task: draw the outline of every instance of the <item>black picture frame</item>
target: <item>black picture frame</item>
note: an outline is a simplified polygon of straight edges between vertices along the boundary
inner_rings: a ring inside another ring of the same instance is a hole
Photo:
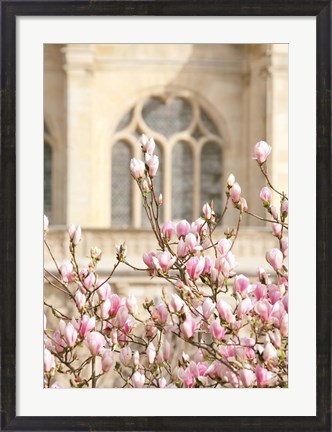
[[[213,431],[296,431],[331,431],[331,295],[332,267],[331,204],[332,200],[331,147],[331,2],[326,0],[275,0],[271,2],[264,0],[182,0],[58,1],[8,1],[0,0],[1,6],[1,128],[0,179],[1,183],[0,262],[1,275],[0,279],[1,365],[0,389],[1,409],[1,430],[20,431],[86,430],[101,431]],[[189,16],[316,16],[317,30],[317,139],[316,143],[317,165],[316,209],[317,213],[316,240],[317,289],[316,294],[317,316],[317,404],[316,417],[218,417],[218,413],[213,417],[57,417],[20,417],[16,415],[16,340],[16,297],[15,293],[16,279],[16,138],[15,123],[16,25],[15,20],[17,16],[82,16],[86,15]]]

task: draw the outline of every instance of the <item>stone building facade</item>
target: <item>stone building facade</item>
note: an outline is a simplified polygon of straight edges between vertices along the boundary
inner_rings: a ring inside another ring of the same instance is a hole
[[[254,144],[263,138],[274,147],[268,163],[272,181],[287,193],[288,175],[288,45],[203,45],[182,44],[174,45],[134,44],[128,45],[68,44],[64,45],[44,45],[44,131],[45,212],[49,217],[52,226],[48,237],[58,261],[68,260],[65,227],[72,223],[82,225],[84,235],[79,254],[86,257],[91,246],[99,246],[104,252],[100,273],[107,274],[115,260],[114,246],[118,243],[127,242],[129,260],[142,268],[142,252],[155,250],[157,245],[144,217],[139,192],[129,174],[129,162],[132,157],[141,157],[137,137],[142,133],[154,136],[161,163],[156,187],[164,196],[162,220],[196,219],[201,213],[202,204],[213,198],[217,211],[222,207],[224,200],[223,192],[228,174],[233,173],[240,184],[251,211],[259,215],[264,214],[259,196],[260,188],[266,184],[252,158]],[[264,264],[265,250],[277,244],[270,234],[271,228],[259,220],[246,216],[235,252],[240,270],[254,275],[258,264]],[[121,267],[112,281],[118,291],[125,293],[130,286],[140,295],[147,295],[155,289],[156,282],[143,274],[139,276]],[[237,213],[231,208],[217,234],[221,236],[225,228],[235,224]],[[51,270],[52,262],[45,253],[45,266]]]

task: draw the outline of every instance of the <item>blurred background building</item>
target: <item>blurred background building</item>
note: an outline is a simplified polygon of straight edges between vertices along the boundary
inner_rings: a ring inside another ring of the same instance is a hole
[[[200,216],[203,203],[213,199],[217,214],[225,202],[224,190],[228,174],[233,173],[240,184],[251,212],[264,216],[259,192],[266,182],[252,159],[254,143],[265,139],[273,148],[269,161],[269,170],[272,181],[281,190],[287,192],[288,176],[288,46],[276,44],[255,45],[185,44],[170,45],[140,44],[125,45],[68,44],[66,45],[44,45],[44,192],[45,214],[49,216],[51,227],[48,240],[58,261],[63,262],[69,259],[67,226],[72,223],[82,225],[83,239],[79,247],[79,255],[84,259],[93,245],[104,250],[99,274],[106,275],[115,263],[115,244],[126,242],[128,246],[128,261],[143,268],[142,253],[156,250],[157,245],[143,212],[139,191],[130,175],[129,168],[130,158],[142,156],[137,140],[142,133],[155,138],[160,164],[156,187],[164,196],[162,221],[186,219],[190,222]],[[277,245],[277,240],[270,235],[271,227],[256,219],[245,216],[237,244],[234,250],[241,272],[254,275],[258,265],[265,265],[265,251]],[[111,281],[113,290],[125,294],[130,287],[132,293],[142,297],[155,295],[157,279],[151,279],[143,272],[137,274],[122,265]],[[236,226],[237,212],[231,208],[217,232],[217,238],[221,238],[226,228]],[[46,251],[44,264],[49,270],[53,269],[52,261]]]

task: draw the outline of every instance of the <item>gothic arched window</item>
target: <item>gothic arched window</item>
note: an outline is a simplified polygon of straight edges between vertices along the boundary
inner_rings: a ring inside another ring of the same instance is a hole
[[[193,158],[192,151],[189,144],[183,141],[182,141],[175,144],[172,151],[172,167],[171,171],[172,185],[172,219],[184,219],[191,220],[193,216]]]
[[[193,220],[201,214],[201,209],[204,202],[214,201],[214,207],[217,212],[221,211],[222,190],[222,137],[210,114],[203,107],[195,95],[187,91],[177,91],[173,92],[155,93],[138,101],[135,106],[126,113],[119,123],[113,139],[112,158],[112,226],[117,227],[131,225],[138,228],[148,226],[148,221],[143,209],[136,209],[137,205],[142,204],[139,194],[138,188],[132,188],[133,182],[128,174],[130,159],[134,157],[141,158],[140,147],[136,143],[139,136],[143,133],[149,137],[153,136],[156,143],[156,153],[160,159],[158,175],[154,180],[155,189],[157,194],[162,193],[164,197],[163,212],[161,219],[166,220],[171,219],[175,220],[184,219]]]
[[[112,152],[112,224],[115,226],[119,226],[123,227],[132,225],[132,182],[129,173],[129,168],[131,157],[131,149],[129,144],[124,141],[118,141],[113,145]]]

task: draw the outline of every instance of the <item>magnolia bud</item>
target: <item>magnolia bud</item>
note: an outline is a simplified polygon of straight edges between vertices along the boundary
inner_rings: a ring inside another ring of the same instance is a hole
[[[126,300],[126,306],[128,310],[129,313],[134,315],[135,314],[136,314],[138,309],[137,300],[135,296],[133,295],[129,295]]]
[[[130,347],[128,345],[120,350],[120,360],[124,366],[129,366],[131,359],[132,355],[132,351]]]
[[[207,203],[205,203],[202,208],[204,216],[206,220],[210,220],[212,215],[212,211],[210,205]]]
[[[73,245],[77,246],[81,239],[81,227],[79,226],[80,225],[76,226],[72,224],[72,225],[69,226],[68,231],[70,239],[73,244]]]
[[[91,258],[97,261],[100,261],[102,256],[102,250],[95,246],[96,247],[91,248],[90,253]]]
[[[148,154],[153,155],[156,145],[154,139],[151,137],[148,141],[146,145],[146,150]]]
[[[90,333],[89,333],[86,338],[86,342],[87,346],[90,351],[91,355],[96,356],[99,354],[103,346],[105,341],[104,336],[100,333],[95,331]]]
[[[146,352],[148,359],[149,363],[151,364],[153,363],[156,356],[156,349],[152,342],[150,342],[147,348]]]
[[[105,350],[102,356],[101,362],[102,364],[102,368],[103,372],[108,372],[112,367],[114,363],[114,355],[113,351],[108,349],[109,350]]]
[[[272,194],[271,190],[267,187],[263,187],[260,192],[260,197],[263,202],[265,206],[269,206],[272,200]]]
[[[235,176],[232,174],[230,174],[227,180],[227,184],[229,188],[231,188],[235,182]]]
[[[150,177],[155,177],[159,166],[159,160],[158,156],[154,155],[153,155],[147,164],[149,168],[149,173]]]
[[[140,361],[140,355],[138,351],[135,351],[133,356],[134,364],[134,365],[138,366]]]
[[[240,186],[236,181],[231,188],[230,191],[230,196],[233,202],[234,203],[235,203],[239,202],[241,195],[241,188]]]
[[[84,307],[86,300],[86,298],[84,294],[82,294],[80,290],[78,290],[75,295],[75,301],[78,309],[80,310]]]
[[[141,388],[144,386],[145,380],[145,375],[140,373],[141,372],[137,371],[133,374],[132,379],[132,383],[134,388]]]
[[[141,178],[144,176],[145,166],[144,162],[135,158],[132,158],[130,164],[130,171],[132,176],[137,180],[140,178]]]
[[[264,141],[260,141],[255,145],[254,150],[255,158],[259,164],[263,164],[267,159],[272,149],[270,145],[269,145]]]
[[[141,145],[141,147],[143,151],[147,151],[146,148],[148,141],[148,139],[145,134],[142,134],[139,139],[138,141]]]
[[[276,271],[280,270],[283,264],[283,256],[282,252],[278,249],[276,248],[271,249],[266,255],[266,259],[268,263],[272,266],[275,271]]]

